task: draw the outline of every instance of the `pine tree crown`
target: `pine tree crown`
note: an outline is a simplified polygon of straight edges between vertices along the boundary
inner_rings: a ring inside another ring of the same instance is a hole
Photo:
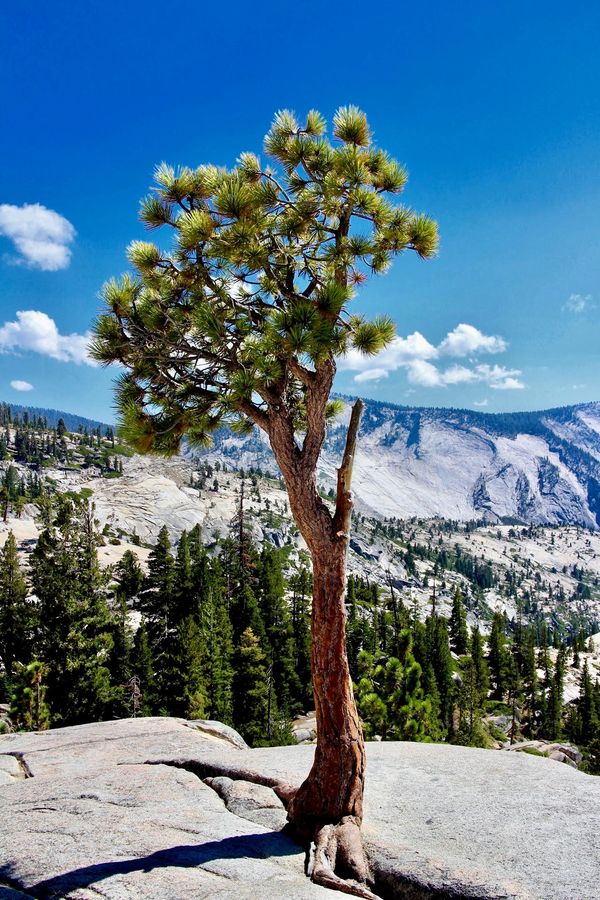
[[[357,288],[371,274],[385,273],[394,257],[408,249],[427,259],[437,252],[437,223],[389,200],[404,189],[407,171],[374,143],[365,114],[352,105],[338,110],[333,118],[333,141],[327,137],[325,119],[313,109],[301,125],[290,111],[278,112],[264,142],[267,166],[254,153],[242,153],[232,170],[209,165],[176,169],[162,162],[156,169],[154,191],[141,203],[141,219],[150,230],[168,229],[173,239],[168,250],[148,241],[134,241],[127,250],[133,272],[105,284],[102,294],[106,310],[96,321],[90,353],[103,364],[118,363],[124,367],[116,388],[122,435],[142,451],[175,453],[184,434],[191,444],[206,445],[211,431],[226,423],[243,430],[256,423],[268,431],[269,409],[284,402],[296,429],[302,429],[306,420],[306,392],[324,365],[335,373],[335,359],[353,348],[372,356],[394,339],[394,324],[387,315],[369,320],[348,310]],[[340,408],[330,401],[325,413],[332,417]]]

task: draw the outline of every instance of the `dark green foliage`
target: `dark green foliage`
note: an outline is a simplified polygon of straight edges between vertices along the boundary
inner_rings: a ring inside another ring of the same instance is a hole
[[[422,670],[412,653],[412,638],[409,630],[404,630],[399,636],[399,657],[381,657],[378,661],[368,651],[361,651],[358,660],[359,679],[356,688],[357,705],[364,724],[366,738],[378,735],[384,740],[398,740],[421,741],[441,739],[443,731],[438,718],[436,704],[432,697],[426,695],[422,685]]]
[[[504,630],[504,621],[501,613],[495,613],[493,618],[490,636],[488,640],[489,648],[488,662],[493,689],[493,695],[496,700],[503,700],[508,688],[508,656],[506,648],[506,638]]]
[[[115,569],[115,576],[118,587],[118,593],[127,600],[137,596],[142,586],[144,579],[143,572],[135,555],[131,550],[126,550]]]
[[[156,681],[154,671],[154,664],[148,638],[145,622],[143,620],[135,635],[132,656],[132,670],[139,680],[140,700],[140,706],[139,710],[141,715],[152,715],[157,703],[157,696]]]
[[[39,628],[38,647],[39,657],[47,667],[48,702],[54,724],[72,724],[100,719],[106,715],[111,699],[110,679],[107,664],[111,643],[109,632],[110,615],[103,591],[105,580],[98,567],[92,509],[87,502],[61,498],[52,526],[41,533],[38,543],[31,555],[31,574],[32,588],[39,600]]]
[[[268,673],[265,655],[260,646],[260,641],[249,626],[242,634],[234,655],[234,665],[235,673],[233,685],[233,717],[237,728],[245,739],[252,745],[263,743],[267,733],[267,721],[269,694],[267,681]]]
[[[34,661],[27,665],[16,664],[13,676],[13,693],[10,711],[11,720],[16,730],[33,731],[40,731],[49,728],[50,712],[45,701],[46,687],[44,681],[47,671],[45,665],[38,661]]]
[[[24,664],[33,658],[33,646],[37,616],[35,608],[27,597],[27,586],[19,564],[16,541],[11,530],[8,535],[4,546],[0,552],[0,660],[9,682],[16,662]]]
[[[395,257],[408,249],[427,259],[438,247],[435,222],[391,201],[403,188],[407,176],[401,166],[372,144],[365,115],[352,106],[337,111],[331,143],[321,116],[311,112],[303,125],[288,110],[278,113],[263,145],[270,164],[265,166],[254,153],[242,153],[232,171],[209,165],[176,170],[162,163],[155,172],[155,192],[142,203],[141,217],[149,229],[166,229],[175,239],[169,254],[153,243],[136,241],[129,246],[129,260],[136,273],[104,285],[105,312],[96,322],[93,354],[102,363],[120,362],[126,368],[118,390],[122,429],[140,451],[175,452],[183,436],[198,447],[206,444],[209,434],[225,422],[244,428],[250,423],[265,424],[268,408],[265,398],[274,385],[284,384],[290,423],[299,428],[306,420],[307,382],[298,374],[307,363],[317,369],[353,347],[368,355],[376,353],[394,338],[394,326],[386,316],[368,320],[348,309],[356,288],[371,273],[383,273]]]
[[[461,592],[458,586],[454,593],[451,615],[449,621],[449,629],[451,649],[459,655],[466,654],[468,647],[468,631],[466,621],[466,615]]]

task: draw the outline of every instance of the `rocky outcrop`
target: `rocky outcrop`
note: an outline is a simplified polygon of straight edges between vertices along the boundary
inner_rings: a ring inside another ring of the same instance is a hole
[[[281,830],[284,809],[270,786],[284,782],[298,786],[309,768],[314,748],[307,746],[247,750],[225,736],[192,727],[181,719],[156,718],[118,721],[0,738],[0,759],[18,760],[7,764],[10,781],[0,785],[0,900],[14,898],[17,890],[27,897],[192,900],[198,898],[325,898],[334,894],[310,883],[303,874],[304,854]],[[597,861],[600,850],[597,818],[600,780],[524,753],[502,753],[441,745],[369,743],[364,834],[379,893],[386,897],[437,897],[510,898],[517,900],[590,900],[597,897]]]
[[[373,515],[400,518],[437,516],[454,520],[486,519],[493,522],[516,518],[525,523],[578,524],[595,529],[600,527],[600,402],[540,412],[504,414],[488,414],[467,410],[443,409],[413,409],[366,399],[354,467],[353,490],[359,506]],[[216,460],[226,458],[245,466],[252,465],[273,470],[274,464],[268,445],[257,431],[244,438],[224,430],[217,435],[214,449],[206,454]],[[321,482],[334,486],[350,405],[347,411],[330,427],[319,466]]]

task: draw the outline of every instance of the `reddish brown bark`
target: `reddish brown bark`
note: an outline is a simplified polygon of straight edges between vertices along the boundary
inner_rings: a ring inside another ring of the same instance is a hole
[[[343,818],[350,816],[360,826],[362,815],[365,763],[364,741],[353,694],[346,651],[345,612],[344,602],[346,583],[346,540],[341,536],[323,545],[313,556],[312,669],[317,727],[317,745],[311,771],[288,808],[288,818],[302,833],[311,834],[324,823],[339,824]]]
[[[325,824],[339,825],[344,820],[361,827],[365,766],[364,739],[354,699],[346,650],[346,617],[345,613],[346,565],[352,504],[350,490],[353,461],[362,403],[358,400],[353,410],[343,459],[338,474],[338,487],[335,516],[331,515],[318,493],[315,480],[316,458],[309,468],[302,464],[307,458],[295,453],[284,423],[271,431],[271,442],[286,482],[293,515],[309,547],[313,564],[313,603],[311,621],[312,645],[311,660],[317,727],[317,744],[311,772],[288,806],[288,817],[297,830],[308,837]]]

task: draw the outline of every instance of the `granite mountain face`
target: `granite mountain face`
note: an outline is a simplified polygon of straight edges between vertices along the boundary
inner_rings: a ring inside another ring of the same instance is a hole
[[[353,483],[357,505],[365,512],[382,517],[441,517],[454,520],[512,521],[535,524],[577,524],[594,529],[600,528],[600,402],[535,412],[488,414],[469,410],[410,408],[366,399],[359,440]],[[245,438],[222,430],[215,437],[214,447],[205,455],[248,467],[257,466],[267,470],[275,467],[265,436],[256,431]],[[319,468],[320,481],[327,487],[334,485],[352,400],[348,400],[345,411],[330,428]]]

